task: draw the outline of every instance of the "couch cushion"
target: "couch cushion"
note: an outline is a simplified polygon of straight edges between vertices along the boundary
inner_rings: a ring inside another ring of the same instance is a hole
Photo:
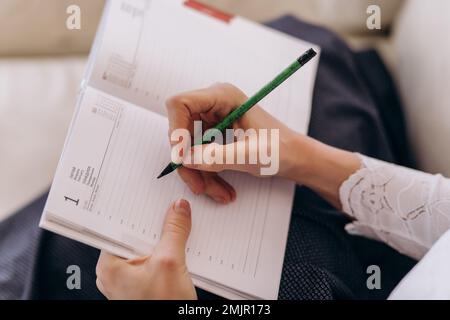
[[[0,19],[6,28],[0,28],[0,55],[19,55],[69,53],[84,53],[89,51],[104,4],[104,0],[2,0],[0,7]],[[366,27],[366,10],[369,5],[374,4],[380,5],[382,12],[382,20],[383,30],[390,26],[404,0],[260,0],[199,0],[206,3],[236,14],[242,15],[255,20],[264,21],[270,20],[284,14],[292,14],[311,22],[327,26],[344,35],[353,34],[368,34],[372,35],[377,32],[369,31]],[[67,16],[66,9],[71,4],[79,5],[81,10],[82,29],[79,31],[69,30],[65,27]]]
[[[450,177],[450,86],[450,1],[444,0],[425,1],[421,0],[410,0],[406,5],[395,27],[394,44],[397,63],[396,79],[404,102],[407,121],[409,128],[409,136],[421,169],[435,173],[440,172]]]
[[[0,19],[1,23],[0,34],[0,55],[21,55],[67,53],[82,53],[89,52],[105,0],[1,0],[0,9]],[[69,16],[66,11],[70,5],[78,5],[81,10],[81,30],[68,30],[66,26],[66,21]]]
[[[326,26],[345,35],[352,34],[368,34],[373,35],[374,31],[367,30],[366,21],[368,16],[366,12],[369,5],[379,5],[382,13],[382,32],[392,24],[404,0],[275,0],[201,0],[201,1],[215,6],[227,11],[245,16],[251,19],[259,21],[265,21],[270,20],[285,14],[290,14],[306,20],[310,22]]]
[[[65,58],[39,59],[0,59],[0,177],[0,220],[9,214],[23,206],[45,191],[50,185],[57,163],[75,105],[77,91],[85,65],[85,58]]]

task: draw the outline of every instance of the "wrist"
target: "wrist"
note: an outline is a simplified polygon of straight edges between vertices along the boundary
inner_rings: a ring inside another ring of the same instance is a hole
[[[292,133],[284,142],[284,146],[283,150],[284,154],[280,154],[281,158],[283,159],[280,177],[292,180],[299,184],[303,184],[305,183],[304,179],[306,174],[309,170],[311,157],[313,152],[314,147],[313,145],[315,141],[309,137],[295,133]]]
[[[342,184],[354,173],[361,168],[360,159],[356,154],[335,148],[322,143],[306,136],[297,135],[290,148],[292,156],[289,160],[289,171],[285,177],[311,189],[320,195],[334,206],[340,209],[339,191]]]

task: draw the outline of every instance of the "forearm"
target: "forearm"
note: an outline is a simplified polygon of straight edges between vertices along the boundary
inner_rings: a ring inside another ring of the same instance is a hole
[[[399,251],[412,257],[419,259],[430,249],[440,236],[450,228],[450,180],[438,175],[433,175],[332,148],[308,138],[299,138],[297,142],[298,158],[296,166],[292,166],[291,177],[295,177],[295,181],[311,188],[336,207],[354,219],[353,223],[346,228],[349,232],[382,241],[388,244]]]
[[[299,136],[295,139],[291,162],[290,178],[299,184],[304,185],[313,190],[332,205],[340,211],[342,208],[339,193],[341,185],[353,174],[361,168],[361,162],[357,154],[331,147],[308,137]]]

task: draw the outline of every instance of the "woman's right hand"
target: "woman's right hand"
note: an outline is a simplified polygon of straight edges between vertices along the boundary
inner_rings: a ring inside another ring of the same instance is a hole
[[[183,150],[183,167],[178,170],[179,175],[195,194],[206,194],[220,203],[226,204],[236,199],[236,193],[233,187],[221,178],[217,173],[228,170],[245,172],[257,176],[279,176],[290,179],[295,166],[296,168],[304,157],[297,153],[296,145],[303,137],[299,135],[256,105],[241,118],[233,124],[233,130],[242,129],[246,131],[245,135],[231,143],[222,145],[215,143],[208,145],[190,147],[190,145]],[[242,91],[230,84],[217,84],[205,89],[183,93],[173,97],[167,101],[167,108],[170,127],[169,137],[178,129],[187,129],[192,136],[194,132],[194,121],[202,121],[202,127],[207,129],[215,126],[231,112],[249,99]],[[193,163],[193,159],[204,159],[203,155],[212,153],[214,156],[223,155],[221,162],[210,163],[210,162]],[[260,151],[264,155],[270,156],[271,160],[278,162],[270,164],[275,170],[263,170],[269,166],[259,155]],[[261,129],[266,129],[265,134],[267,138],[265,143],[260,143]],[[278,129],[279,135],[272,136],[272,129]],[[238,163],[238,159],[245,159],[245,163]],[[173,146],[180,142],[170,140]],[[252,156],[256,161],[249,163]]]

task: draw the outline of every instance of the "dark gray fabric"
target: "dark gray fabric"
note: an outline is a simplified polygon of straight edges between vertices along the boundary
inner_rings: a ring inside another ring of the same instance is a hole
[[[39,244],[42,231],[37,228],[38,222],[44,205],[45,197],[42,197],[11,218],[0,224],[0,299],[18,299],[27,296],[30,289],[33,283],[33,276],[32,271],[35,265],[38,261],[37,253],[39,252]]]
[[[296,193],[280,292],[279,299],[326,299],[385,298],[393,287],[415,262],[396,253],[382,244],[348,235],[343,228],[347,221],[342,214],[333,209],[308,189],[298,187]],[[400,162],[409,158],[409,150],[393,150],[392,138],[404,137],[404,132],[386,131],[386,124],[380,114],[380,104],[391,103],[386,97],[395,93],[394,87],[388,96],[374,92],[364,76],[364,66],[358,58],[345,44],[329,31],[303,23],[291,17],[286,17],[268,24],[272,27],[322,46],[322,53],[315,90],[310,128],[309,132],[312,137],[332,145],[392,162]],[[45,195],[20,213],[0,225],[0,298],[63,299],[102,299],[101,294],[95,289],[95,266],[99,251],[73,241],[38,229],[37,224],[43,207]],[[382,270],[382,290],[374,292],[366,289],[366,268],[371,264],[378,264]],[[72,264],[80,265],[82,272],[82,289],[69,291],[66,287],[66,268]],[[215,297],[200,290],[198,295],[204,299]],[[371,81],[387,81],[381,77]]]
[[[309,135],[327,144],[387,161],[410,166],[413,162],[405,132],[405,125],[399,98],[388,72],[375,52],[354,53],[337,36],[325,29],[310,25],[289,16],[269,23],[271,27],[321,46],[322,50],[314,94]],[[383,244],[365,239],[349,236],[344,230],[344,225],[349,222],[343,215],[332,208],[307,188],[297,188],[279,298],[284,299],[346,299],[350,298],[373,299],[385,299],[398,282],[415,265],[414,261],[397,253]],[[380,266],[382,273],[382,290],[368,291],[366,284],[366,269],[373,264]],[[310,279],[316,277],[315,285],[310,285]],[[386,122],[395,119],[396,123]],[[317,284],[326,283],[326,287]]]

